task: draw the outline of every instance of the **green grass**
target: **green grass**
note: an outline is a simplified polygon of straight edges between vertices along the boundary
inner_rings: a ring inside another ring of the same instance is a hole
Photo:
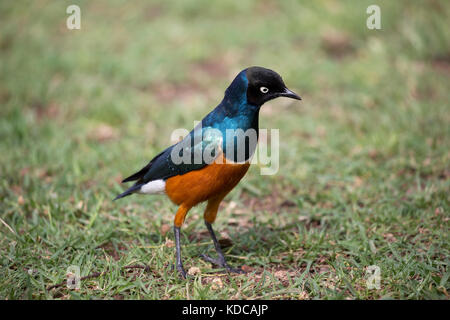
[[[135,299],[317,299],[448,299],[449,284],[450,96],[450,35],[448,27],[449,1],[318,1],[303,3],[292,1],[242,1],[214,3],[190,0],[178,2],[79,1],[82,13],[81,30],[66,30],[66,9],[74,1],[1,1],[0,6],[0,271],[0,299]],[[251,271],[247,276],[218,273],[197,256],[202,252],[214,252],[202,220],[203,205],[191,211],[182,230],[183,256],[186,269],[199,266],[201,272],[185,282],[171,270],[175,253],[171,228],[176,207],[166,198],[133,196],[114,203],[110,200],[123,189],[120,179],[140,168],[159,151],[170,144],[170,133],[177,128],[190,128],[219,102],[227,85],[240,69],[258,64],[279,71],[287,84],[304,98],[301,103],[278,99],[264,106],[260,118],[261,128],[280,128],[280,170],[275,176],[261,176],[256,165],[227,198],[214,227],[233,242],[225,251],[231,265],[247,265]],[[80,266],[82,276],[104,272],[101,276],[83,280],[79,290],[45,288],[62,282],[70,265]],[[366,6],[379,3],[382,14],[382,31],[366,29]],[[367,289],[366,270],[371,264],[381,267],[381,289]],[[149,265],[149,270],[124,268],[135,265]]]

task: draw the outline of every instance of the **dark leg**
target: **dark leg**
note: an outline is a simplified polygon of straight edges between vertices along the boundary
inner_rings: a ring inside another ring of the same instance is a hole
[[[180,228],[175,226],[174,225],[174,230],[176,246],[176,267],[179,273],[181,274],[183,278],[186,278],[186,271],[184,270],[181,258],[180,238]]]
[[[206,261],[216,265],[220,267],[225,268],[228,272],[239,273],[246,273],[240,268],[233,268],[228,265],[226,261],[222,251],[219,243],[212,228],[211,224],[206,221],[205,220],[205,224],[209,232],[214,244],[215,248],[216,251],[218,255],[218,259],[214,259],[204,254],[201,254],[201,257]]]

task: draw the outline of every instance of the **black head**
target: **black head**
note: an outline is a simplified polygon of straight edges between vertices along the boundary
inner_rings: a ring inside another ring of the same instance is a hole
[[[280,97],[286,97],[301,100],[299,96],[287,88],[280,75],[273,71],[272,70],[260,67],[251,67],[245,70],[248,81],[247,94],[247,102],[258,107],[270,100]]]

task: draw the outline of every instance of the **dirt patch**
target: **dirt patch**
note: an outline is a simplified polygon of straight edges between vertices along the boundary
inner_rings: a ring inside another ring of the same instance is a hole
[[[230,76],[234,76],[233,72],[234,72],[233,68],[240,59],[240,55],[235,51],[228,51],[224,53],[219,55],[215,55],[201,60],[193,64],[190,69],[193,76],[199,75],[204,78],[205,76],[212,79],[221,78],[227,78]],[[198,79],[199,81],[202,79]]]
[[[431,170],[425,170],[422,168],[418,168],[411,166],[408,165],[398,171],[397,172],[397,176],[405,178],[406,177],[411,177],[416,175],[419,170],[419,175],[422,180],[438,179],[439,180],[446,180],[450,178],[450,170],[446,169],[436,170],[435,169]]]
[[[31,107],[35,114],[38,121],[41,121],[47,119],[57,119],[60,114],[60,106],[56,103],[52,102],[46,105],[43,104],[39,101],[34,101],[36,102],[32,103]]]
[[[196,72],[200,71],[206,74],[210,77],[226,77],[228,74],[228,70],[229,70],[227,62],[226,64],[226,59],[218,59],[214,58],[216,59],[209,59],[203,60],[194,64],[192,67],[192,72]]]
[[[117,248],[114,246],[112,242],[107,242],[97,247],[98,249],[102,249],[110,256],[116,261],[120,260],[120,259],[122,255],[119,251],[122,251],[126,249],[126,247],[122,246],[120,246]]]
[[[356,50],[351,38],[349,35],[343,32],[331,30],[324,33],[321,38],[321,45],[324,51],[331,57],[337,59],[341,59],[347,56],[354,54]]]
[[[95,141],[101,143],[116,139],[118,136],[117,130],[114,128],[106,124],[101,124],[89,132],[88,137],[90,140]]]
[[[278,267],[280,266],[257,267],[253,268],[248,266],[243,266],[243,268],[247,273],[243,282],[238,278],[243,275],[235,274],[218,273],[217,275],[204,277],[202,279],[202,283],[217,287],[226,287],[231,283],[230,276],[234,278],[233,282],[237,283],[239,287],[250,280],[254,283],[249,285],[254,288],[263,283],[275,283],[280,284],[287,289],[291,286],[293,281],[304,273],[306,266],[302,266],[298,269]],[[293,295],[298,299],[309,299],[309,294],[302,288],[296,288],[285,293],[281,292],[276,295],[271,297],[271,299],[281,299],[292,298],[294,290],[299,291]],[[248,298],[238,290],[236,293],[229,297],[231,300]],[[330,279],[335,279],[333,278],[330,273]],[[327,271],[332,272],[328,268]],[[331,286],[335,284],[334,283],[329,285]]]
[[[437,71],[447,74],[449,74],[450,72],[450,53],[440,55],[436,56],[431,59],[431,64],[433,68]]]
[[[178,100],[182,100],[189,99],[198,94],[202,93],[204,90],[198,84],[193,81],[188,80],[182,83],[169,83],[167,82],[157,83],[151,86],[151,91],[156,95],[156,99],[163,103],[167,103],[172,102]]]
[[[284,190],[274,189],[270,195],[263,197],[256,197],[246,192],[242,192],[241,197],[244,209],[243,210],[248,211],[255,212],[262,211],[275,213],[280,211],[280,207],[281,208],[286,211],[298,211],[297,204],[290,199],[296,194],[297,190],[295,189],[290,189]],[[242,210],[236,210],[239,215]]]
[[[164,15],[166,11],[166,9],[165,5],[161,4],[153,4],[145,8],[144,13],[145,18],[150,20],[154,20]]]

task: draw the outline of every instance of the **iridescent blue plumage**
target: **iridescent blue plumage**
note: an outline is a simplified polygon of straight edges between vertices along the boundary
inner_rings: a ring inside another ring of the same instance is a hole
[[[287,89],[281,77],[274,71],[259,67],[251,67],[240,72],[227,89],[221,103],[200,122],[183,140],[160,153],[138,172],[127,178],[123,182],[138,180],[131,188],[115,198],[117,199],[136,193],[150,194],[165,193],[171,201],[179,206],[174,221],[175,246],[177,259],[176,266],[178,272],[186,279],[187,274],[182,264],[180,245],[180,229],[189,210],[200,203],[207,201],[204,216],[205,223],[212,238],[219,258],[217,260],[203,254],[203,259],[224,268],[229,272],[243,273],[243,269],[230,267],[226,261],[211,225],[215,221],[220,204],[226,195],[236,186],[246,173],[250,165],[250,159],[256,147],[258,138],[258,119],[260,107],[266,102],[281,96],[300,100],[299,96]]]
[[[296,99],[301,99],[291,91],[286,88],[280,76],[271,70],[258,67],[253,67],[241,71],[226,90],[224,97],[220,104],[203,119],[199,125],[195,128],[180,142],[168,148],[159,154],[138,172],[127,178],[123,182],[138,180],[134,185],[115,199],[126,196],[139,190],[140,186],[154,180],[161,179],[165,180],[173,176],[182,175],[193,170],[199,170],[212,162],[206,161],[202,156],[196,158],[196,155],[201,154],[205,151],[222,149],[226,158],[235,162],[247,161],[252,155],[256,147],[258,135],[258,122],[260,106],[267,101],[280,96],[290,97]],[[241,138],[249,131],[254,139]],[[268,89],[269,86],[272,91],[260,92],[262,88]],[[180,156],[186,156],[182,158],[191,160],[179,162]],[[217,156],[216,151],[211,154]]]
[[[238,75],[227,89],[224,98],[220,104],[202,120],[202,130],[207,130],[210,128],[218,129],[221,133],[223,141],[222,144],[222,149],[229,160],[237,161],[238,136],[234,136],[234,141],[228,141],[230,134],[236,133],[236,130],[240,129],[244,132],[249,132],[246,130],[253,129],[257,136],[258,133],[259,120],[259,114],[260,106],[256,106],[248,103],[247,98],[248,80],[244,69]],[[246,148],[246,155],[243,160],[247,160],[251,153],[248,152],[249,147],[247,142]],[[226,133],[229,129],[229,134]]]
[[[258,119],[259,107],[247,103],[247,92],[248,80],[244,70],[238,75],[227,89],[222,102],[201,121],[201,128],[195,128],[180,142],[168,148],[151,160],[147,166],[137,173],[124,180],[124,182],[138,180],[135,185],[124,193],[118,196],[118,198],[130,194],[139,188],[139,186],[153,180],[160,179],[167,179],[172,176],[183,174],[193,170],[197,170],[202,168],[208,164],[202,157],[200,162],[194,162],[194,151],[195,145],[198,140],[195,136],[199,135],[203,141],[205,135],[212,128],[220,131],[221,137],[216,136],[214,140],[208,143],[202,143],[201,148],[201,153],[210,144],[216,144],[222,142],[221,148],[224,152],[226,157],[231,160],[235,157],[228,157],[229,153],[237,154],[237,138],[233,144],[233,151],[226,147],[233,142],[227,140],[227,130],[232,130],[241,129],[245,131],[251,128],[258,131]],[[189,151],[192,155],[190,163],[178,163],[172,158],[172,150],[183,143],[191,147]],[[246,146],[246,150],[251,149]],[[247,150],[246,154],[250,154]]]

